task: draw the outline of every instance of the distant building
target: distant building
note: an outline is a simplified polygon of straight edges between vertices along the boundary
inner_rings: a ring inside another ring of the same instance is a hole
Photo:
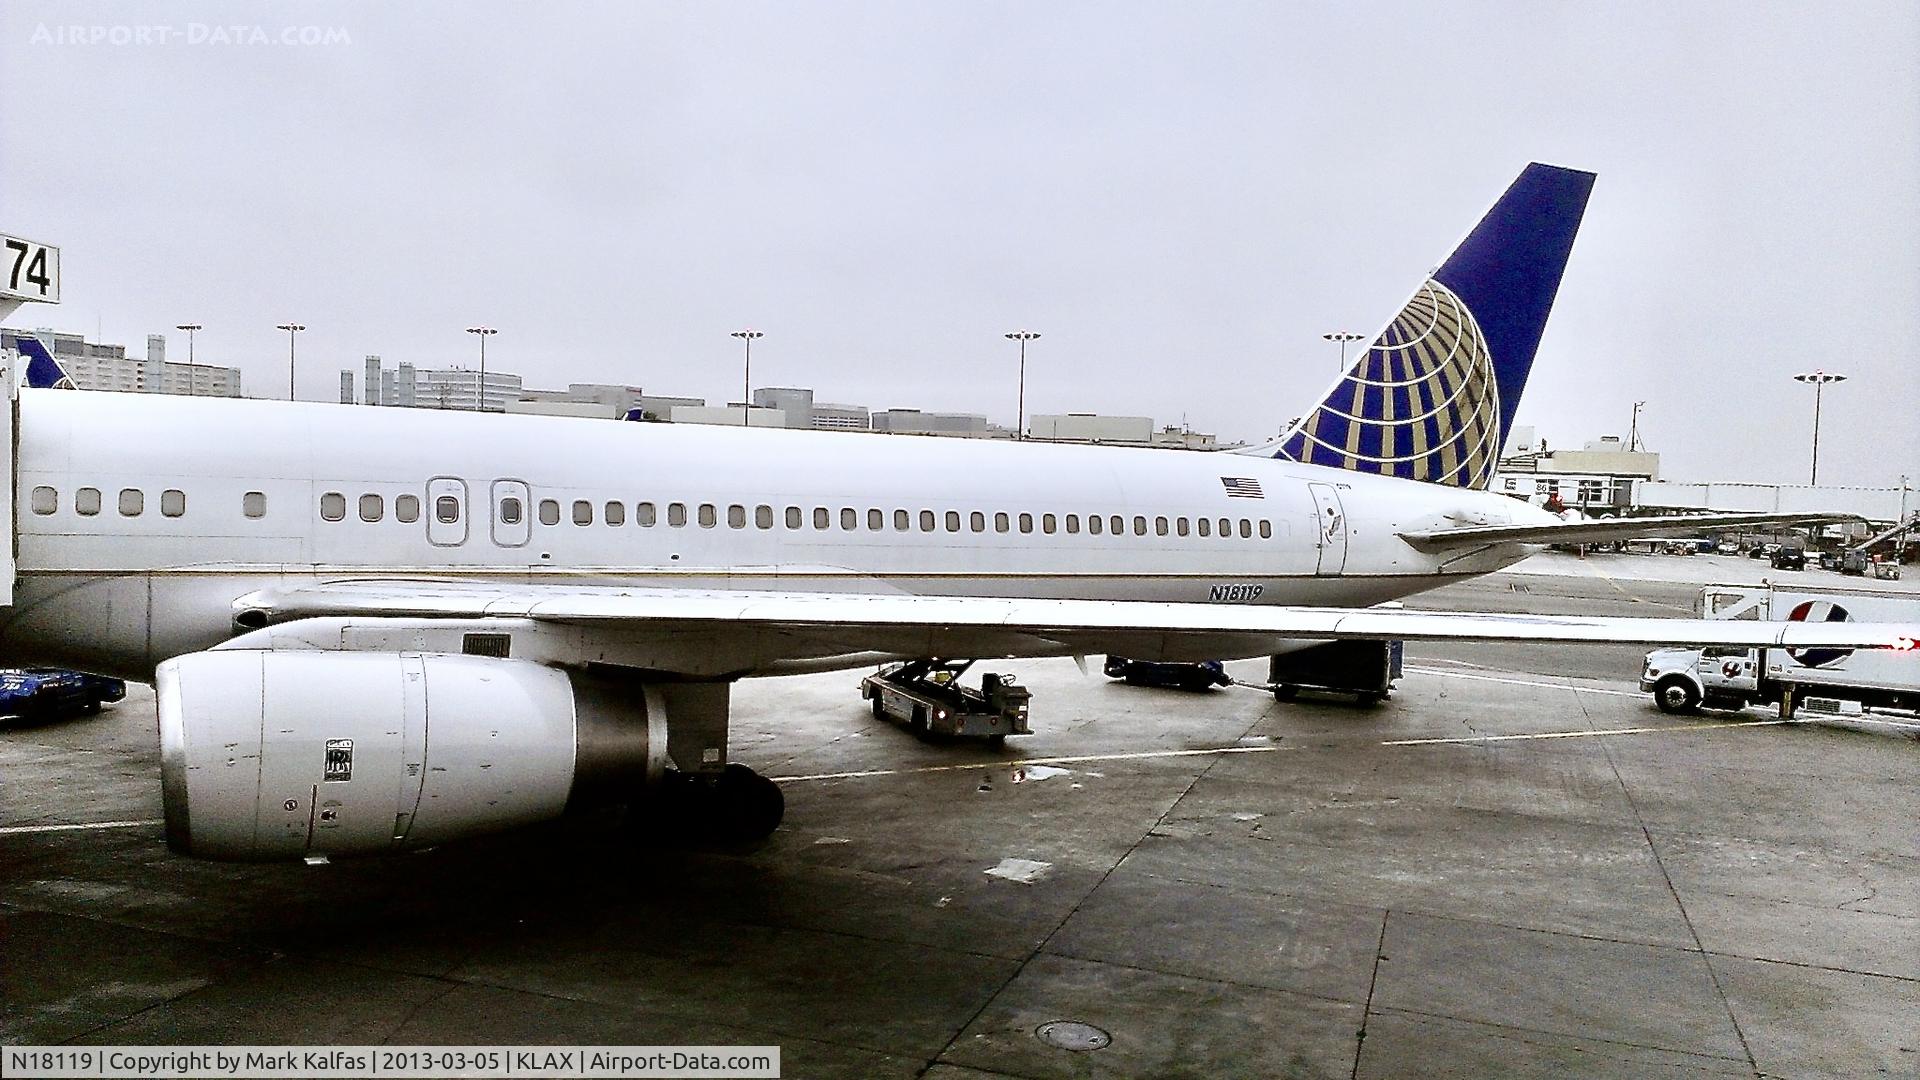
[[[739,402],[723,406],[688,405],[671,407],[668,419],[675,423],[742,426],[743,420],[747,426],[766,428],[783,428],[787,426],[787,414],[782,410],[760,407],[745,408]]]
[[[523,388],[518,401],[523,405],[540,404],[554,407],[549,409],[514,408],[508,411],[529,412],[546,412],[557,415],[602,416],[609,418],[623,418],[633,409],[640,408],[646,399],[640,387],[617,384],[571,383],[566,390],[544,390]]]
[[[1659,454],[1638,450],[1627,450],[1619,436],[1607,436],[1588,442],[1582,450],[1551,451],[1541,447],[1521,450],[1501,459],[1491,489],[1541,505],[1556,501],[1566,509],[1578,509],[1590,516],[1616,516],[1634,506],[1636,485],[1659,477]],[[1517,428],[1514,443],[1523,447],[1532,443],[1532,428]]]
[[[508,402],[519,400],[522,395],[521,375],[489,370],[485,376],[484,396],[480,372],[463,368],[439,369],[419,369],[404,361],[395,369],[385,369],[378,354],[365,357],[365,382],[362,399],[365,404],[398,407],[420,407],[476,411],[484,408],[490,411],[504,411]]]
[[[900,434],[921,434],[985,438],[992,437],[985,415],[977,414],[926,412],[916,409],[895,408],[871,414],[871,430]]]
[[[1212,450],[1218,448],[1217,438],[1215,434],[1194,432],[1175,425],[1166,425],[1153,434],[1151,445],[1157,447],[1198,450]]]
[[[0,329],[0,348],[17,351],[19,338],[37,337],[81,389],[228,397],[241,395],[241,376],[237,368],[166,361],[165,335],[148,335],[146,359],[126,357],[123,345],[86,342],[82,335],[39,330]]]
[[[672,411],[677,408],[699,408],[705,406],[705,399],[701,398],[646,395],[637,398],[631,408],[640,410],[642,420],[665,422],[670,420]]]
[[[1154,440],[1154,422],[1149,416],[1106,416],[1088,413],[1074,413],[1062,415],[1039,414],[1032,417],[1028,430],[1029,438],[1044,441],[1137,445],[1150,445]]]
[[[795,428],[850,430],[868,430],[871,426],[871,415],[864,406],[818,403],[811,389],[770,387],[753,390],[753,405],[760,407],[781,410],[786,416],[786,427]]]

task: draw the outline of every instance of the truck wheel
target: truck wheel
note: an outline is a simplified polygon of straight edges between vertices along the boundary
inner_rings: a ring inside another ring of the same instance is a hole
[[[1671,714],[1681,714],[1694,712],[1699,705],[1700,697],[1698,693],[1689,682],[1676,676],[1670,676],[1656,684],[1653,694],[1656,703],[1661,711]]]
[[[871,698],[871,710],[872,714],[875,719],[884,719],[886,715],[884,705],[880,695],[877,693]]]
[[[917,704],[912,711],[909,726],[916,737],[923,739],[929,738],[930,728],[925,707]]]
[[[1272,692],[1276,702],[1290,702],[1297,698],[1299,690],[1297,686],[1286,684],[1275,685]]]

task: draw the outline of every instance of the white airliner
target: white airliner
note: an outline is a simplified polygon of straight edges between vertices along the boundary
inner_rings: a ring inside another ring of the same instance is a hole
[[[1574,523],[1485,489],[1537,347],[1592,183],[1591,173],[1531,165],[1321,402],[1273,446],[1231,454],[641,423],[41,389],[60,375],[37,345],[9,421],[16,549],[11,606],[0,617],[0,658],[156,680],[168,841],[177,851],[224,860],[307,857],[416,848],[541,820],[650,789],[671,792],[730,836],[765,835],[782,816],[779,788],[726,758],[729,687],[740,678],[856,666],[890,658],[1117,654],[1156,661],[1248,657],[1344,638],[1911,647],[1920,627],[1417,612],[1368,606],[1509,566],[1540,544],[1808,519],[1799,515],[1718,514]]]

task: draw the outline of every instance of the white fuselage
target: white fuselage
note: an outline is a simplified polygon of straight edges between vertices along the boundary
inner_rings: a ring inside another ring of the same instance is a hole
[[[1395,534],[1409,529],[1554,520],[1543,512],[1502,496],[1243,455],[867,434],[629,423],[566,418],[23,389],[19,402],[15,485],[18,576],[13,607],[0,614],[0,662],[61,664],[144,679],[160,661],[231,637],[234,599],[262,588],[350,577],[469,578],[767,590],[1359,606],[1407,595],[1516,562],[1528,550],[1512,544],[1469,553],[1421,554]]]

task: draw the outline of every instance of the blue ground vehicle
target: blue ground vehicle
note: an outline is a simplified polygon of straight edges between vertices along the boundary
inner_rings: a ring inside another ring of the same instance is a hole
[[[99,710],[103,704],[123,700],[126,692],[125,683],[120,680],[65,670],[34,668],[0,670],[0,717],[22,717],[45,718]]]

